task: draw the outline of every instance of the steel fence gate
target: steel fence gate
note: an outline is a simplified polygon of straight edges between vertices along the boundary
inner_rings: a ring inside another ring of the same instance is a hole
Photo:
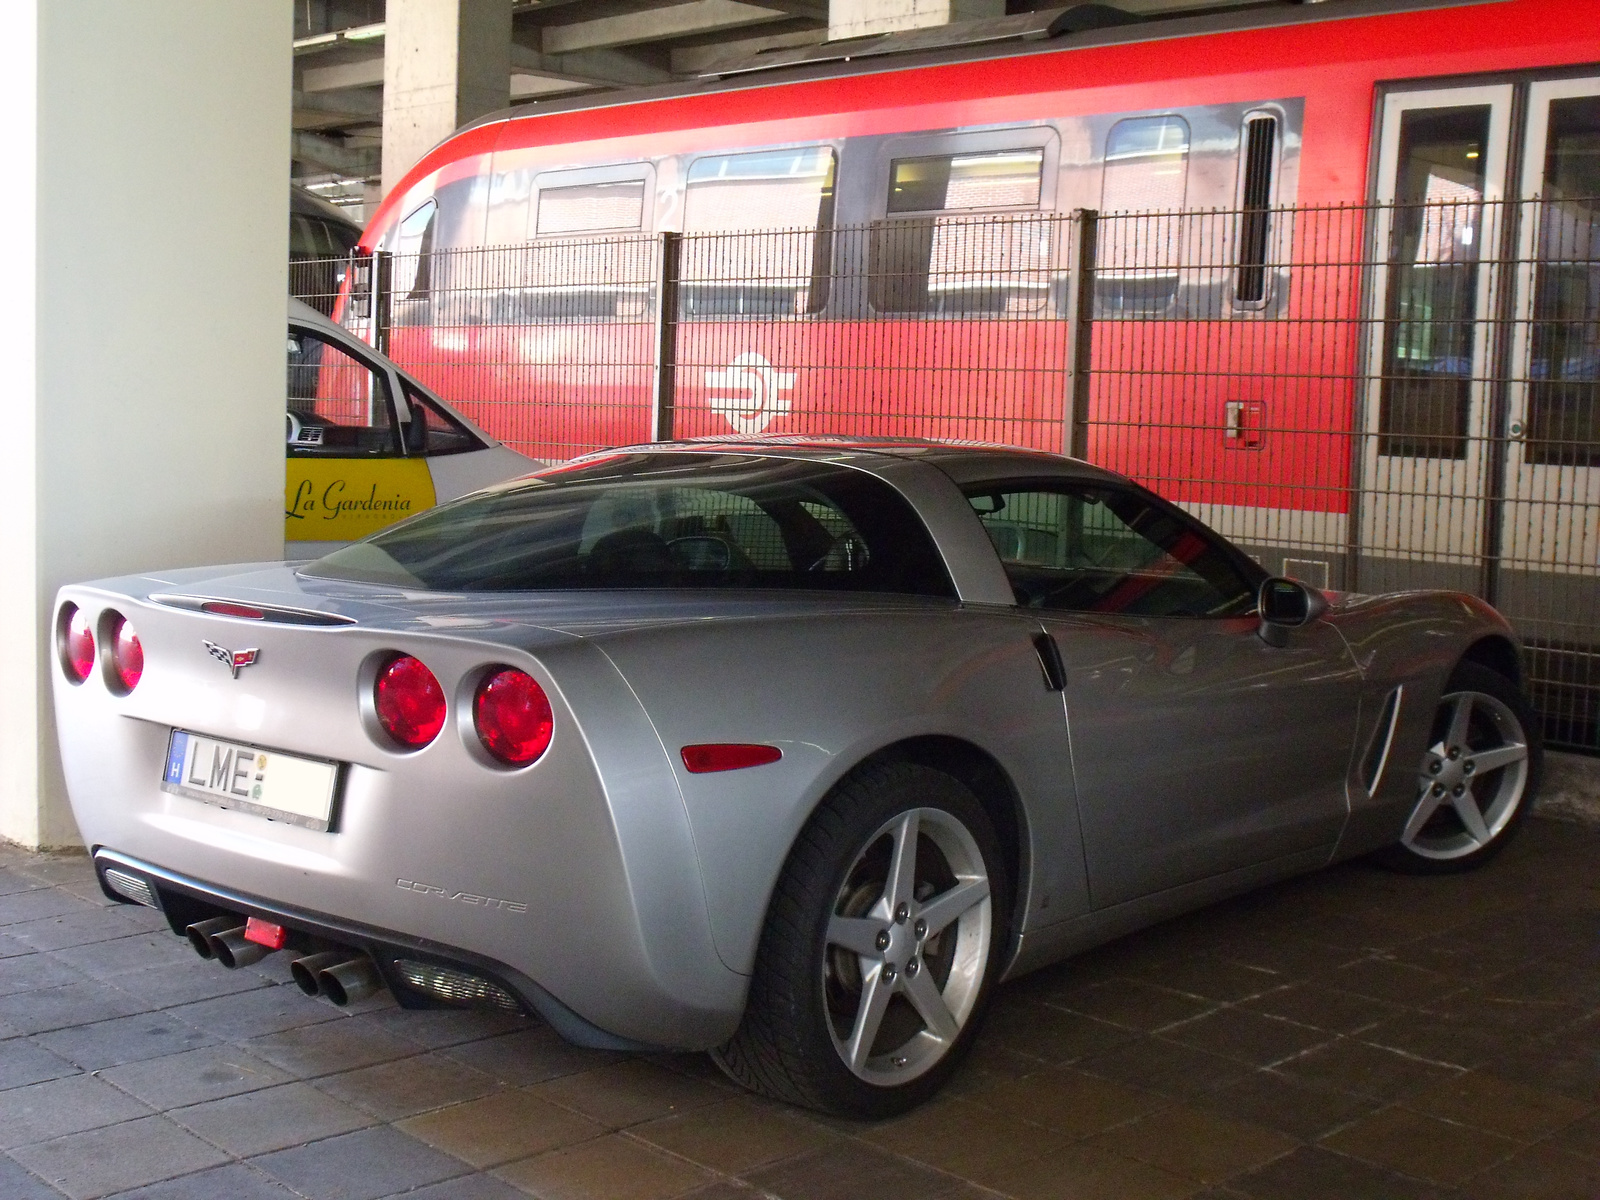
[[[1552,745],[1600,752],[1600,200],[1549,200],[1144,213],[911,217],[840,228],[547,239],[520,246],[294,265],[291,288],[357,329],[507,445],[552,462],[615,444],[728,434],[881,435],[995,442],[1079,455],[1137,478],[1225,533],[1272,571],[1351,591],[1447,586],[1488,597],[1512,620],[1530,648],[1530,688]]]

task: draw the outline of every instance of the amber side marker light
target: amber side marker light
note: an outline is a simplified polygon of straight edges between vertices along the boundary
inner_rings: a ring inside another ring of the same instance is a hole
[[[783,754],[778,747],[759,744],[727,744],[720,743],[683,746],[681,753],[685,768],[692,773],[708,773],[740,769],[768,764],[780,760]]]

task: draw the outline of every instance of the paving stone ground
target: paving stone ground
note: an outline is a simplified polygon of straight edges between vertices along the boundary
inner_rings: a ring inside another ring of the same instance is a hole
[[[385,996],[343,1010],[299,994],[280,955],[234,973],[198,959],[153,911],[107,903],[82,856],[30,854],[0,843],[0,1197],[147,1200],[371,1200],[400,1194],[424,1200],[666,1200],[835,1200],[1053,1200],[1378,1200],[1600,1197],[1600,830],[1536,817],[1496,863],[1476,874],[1418,880],[1350,863],[1176,920],[1003,987],[976,1051],[941,1099],[904,1118],[874,1125],[837,1121],[762,1101],[731,1087],[701,1055],[629,1056],[572,1049],[537,1022],[458,1012],[403,1013]]]

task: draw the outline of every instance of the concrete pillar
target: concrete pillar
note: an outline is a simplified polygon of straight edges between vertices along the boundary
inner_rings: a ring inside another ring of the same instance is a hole
[[[55,590],[65,582],[166,567],[282,557],[284,356],[292,17],[292,0],[228,4],[200,0],[12,0],[0,54],[0,126],[12,179],[0,195],[0,224],[7,232],[7,269],[0,307],[6,345],[0,455],[0,837],[36,848],[77,842],[57,757],[50,696],[54,652],[49,627]]]
[[[873,35],[895,31],[1006,15],[1005,0],[829,0],[829,38],[834,39]]]
[[[511,0],[388,0],[385,13],[384,92],[382,163],[383,192],[387,193],[427,151],[465,122],[509,105],[511,22]]]

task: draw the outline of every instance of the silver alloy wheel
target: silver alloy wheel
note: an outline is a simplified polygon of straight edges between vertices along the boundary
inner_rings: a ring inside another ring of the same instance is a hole
[[[834,1046],[842,1061],[860,1079],[879,1086],[903,1085],[928,1071],[950,1051],[978,1001],[991,951],[993,926],[990,882],[981,851],[972,834],[956,816],[939,808],[916,808],[895,815],[866,840],[847,873],[828,924],[822,983]]]
[[[1526,792],[1529,768],[1528,736],[1516,714],[1502,700],[1481,691],[1464,690],[1446,694],[1440,701],[1442,733],[1426,751],[1419,769],[1419,800],[1402,833],[1401,844],[1423,858],[1450,861],[1473,853],[1490,844],[1514,818]]]

